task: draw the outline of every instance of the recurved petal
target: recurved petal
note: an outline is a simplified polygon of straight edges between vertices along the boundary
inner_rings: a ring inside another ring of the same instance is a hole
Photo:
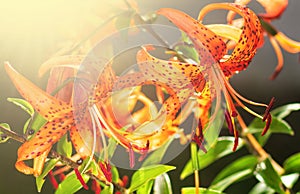
[[[69,112],[72,112],[72,107],[68,104],[55,98],[41,89],[39,88],[26,78],[20,74],[7,62],[5,64],[5,69],[10,78],[19,92],[24,98],[26,100],[34,107],[34,109],[46,119],[48,120],[53,119],[57,117],[61,117],[65,114]]]
[[[205,65],[208,61],[209,65],[213,61],[215,62],[220,60],[227,52],[226,45],[219,36],[218,36],[198,21],[186,14],[178,10],[169,8],[162,8],[157,11],[157,13],[165,16],[179,28],[187,34],[193,43],[198,53],[200,58],[201,64]]]
[[[234,11],[229,11],[227,15],[227,19],[228,23],[229,23],[231,24],[236,14]],[[235,0],[234,3],[240,5],[246,5],[252,0]]]
[[[231,55],[227,60],[220,63],[221,68],[226,76],[229,76],[238,71],[246,69],[249,63],[250,63],[256,52],[258,47],[263,39],[263,35],[261,26],[258,18],[253,11],[248,8],[247,7],[231,3],[217,3],[215,4],[210,4],[206,6],[200,11],[198,19],[202,20],[205,15],[209,12],[218,9],[223,9],[233,11],[237,13],[242,16],[244,20],[244,24],[243,29],[238,42]]]

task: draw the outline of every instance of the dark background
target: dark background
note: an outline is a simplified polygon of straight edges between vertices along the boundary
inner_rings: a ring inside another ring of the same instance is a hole
[[[15,1],[7,2],[1,2],[0,21],[0,62],[9,61],[16,69],[42,88],[44,88],[46,80],[38,77],[37,73],[39,65],[51,56],[60,46],[62,42],[68,41],[64,33],[66,31],[70,32],[80,30],[80,25],[84,20],[75,18],[85,7],[85,3],[77,1],[70,1],[64,6],[57,2],[51,3],[31,0],[22,2]],[[233,77],[231,83],[240,93],[250,99],[267,103],[272,96],[276,97],[275,107],[292,102],[300,102],[300,83],[299,79],[300,73],[299,55],[283,52],[285,63],[284,69],[275,81],[270,81],[269,77],[272,73],[277,63],[275,54],[268,40],[267,38],[264,47],[260,49],[248,69]],[[11,140],[6,143],[0,145],[0,193],[6,194],[27,193],[37,193],[34,178],[20,173],[13,167],[16,160],[17,148],[21,145]],[[6,97],[20,97],[5,73],[2,65],[0,65],[0,122],[5,122],[10,124],[13,130],[21,132],[23,124],[27,120],[27,115],[14,105],[6,101]],[[289,156],[299,151],[300,130],[299,112],[291,114],[287,119],[295,131],[295,136],[279,135],[273,135],[265,147],[275,160],[281,163]],[[173,7],[184,11],[196,18],[199,11],[205,4],[223,1],[195,0],[163,0],[159,1],[139,0],[138,3],[142,14],[163,7]],[[300,0],[290,0],[287,10],[278,21],[273,22],[277,29],[296,40],[300,40],[299,10],[300,6]],[[180,182],[178,177],[182,168],[181,164],[187,160],[189,154],[188,150],[169,163],[177,166],[177,170],[170,173],[173,183],[174,193],[178,193],[181,186],[193,186],[193,179],[189,178]],[[242,150],[200,172],[202,185],[206,187],[216,174],[225,164],[246,153],[246,150]],[[226,192],[231,193],[246,193],[255,183],[254,179],[244,184],[234,185]],[[225,12],[220,11],[206,16],[208,23],[224,22]],[[54,193],[51,185],[45,184],[42,193]],[[258,12],[263,9],[253,2],[250,6]],[[245,119],[249,122],[253,118],[246,115]],[[131,173],[121,171],[125,174]],[[81,193],[89,193],[84,191]]]

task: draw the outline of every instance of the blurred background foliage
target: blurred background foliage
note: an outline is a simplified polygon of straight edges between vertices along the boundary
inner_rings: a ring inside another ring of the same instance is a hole
[[[8,1],[0,0],[1,9],[0,14],[0,62],[9,61],[16,69],[43,89],[46,83],[46,77],[40,78],[37,73],[39,66],[61,47],[74,39],[80,33],[86,33],[91,26],[90,16],[99,13],[104,17],[116,11],[111,9],[109,1],[97,0],[78,1],[80,0],[52,1],[42,1],[34,0],[20,1],[16,0]],[[260,49],[247,70],[234,77],[231,81],[236,90],[245,96],[256,101],[268,102],[271,97],[276,97],[275,107],[294,102],[300,102],[300,82],[299,78],[300,72],[299,55],[284,52],[285,64],[284,68],[276,80],[270,82],[269,77],[272,73],[277,63],[275,54],[270,44],[266,38],[266,44]],[[8,143],[1,144],[0,149],[1,156],[0,163],[0,193],[37,193],[34,177],[21,174],[14,167],[19,143],[9,139]],[[295,136],[281,135],[273,135],[264,148],[271,154],[273,158],[281,164],[289,156],[300,151],[299,141],[300,137],[300,112],[294,112],[286,119],[295,131]],[[20,97],[4,71],[3,65],[0,65],[0,114],[1,122],[9,123],[13,130],[21,132],[23,124],[27,120],[27,115],[12,104],[5,101],[9,97]],[[205,4],[225,1],[207,0],[162,0],[158,1],[144,0],[137,0],[139,9],[142,14],[149,13],[161,7],[170,7],[182,10],[197,18],[199,11]],[[279,20],[273,22],[276,28],[296,40],[300,40],[299,10],[300,6],[300,0],[290,0],[288,8]],[[169,173],[172,180],[174,193],[179,193],[181,186],[194,186],[192,176],[180,182],[179,176],[184,164],[189,159],[189,148],[169,163],[177,166],[177,170]],[[200,172],[201,185],[207,187],[217,173],[227,164],[246,153],[246,150],[242,150],[219,161]],[[254,179],[249,179],[240,184],[234,185],[228,189],[226,193],[240,193],[239,190],[248,191],[255,183]],[[219,22],[225,22],[225,12],[220,11],[209,14],[204,22],[214,23]],[[54,193],[52,187],[48,182],[44,187],[42,193]],[[250,7],[258,13],[263,10],[255,3],[251,3]],[[131,175],[133,172],[121,170],[121,174]],[[245,120],[249,122],[254,118],[245,116]],[[300,190],[300,185],[296,185],[296,190]],[[89,193],[83,190],[79,193]]]

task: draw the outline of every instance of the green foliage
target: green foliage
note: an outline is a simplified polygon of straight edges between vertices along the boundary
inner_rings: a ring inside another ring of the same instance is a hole
[[[42,187],[45,181],[45,179],[48,174],[55,166],[59,160],[57,159],[52,159],[48,161],[45,164],[45,166],[41,175],[37,177],[36,178],[36,184],[38,192],[41,192]]]
[[[4,133],[0,130],[0,143],[4,143],[8,141],[7,140],[9,139],[9,136]],[[11,131],[10,126],[6,123],[0,123],[0,127],[6,130]]]
[[[280,193],[284,193],[283,187],[282,186],[282,182],[280,177],[276,171],[271,163],[271,162],[270,158],[268,158],[263,161],[259,163],[258,163],[257,167],[255,171],[256,178],[261,182],[263,182],[269,187],[273,189],[277,192]]]
[[[82,185],[77,178],[78,177],[74,174],[76,173],[71,173],[59,184],[58,188],[55,192],[55,194],[75,193],[75,192],[79,191],[82,187]],[[90,177],[84,174],[81,175],[86,183],[88,181]]]
[[[131,180],[131,184],[129,188],[130,193],[131,192],[135,191],[139,188],[144,184],[151,180],[155,179],[158,176],[171,170],[173,170],[177,167],[165,165],[152,165],[154,166],[149,166],[141,168],[134,173]]]
[[[68,137],[66,133],[60,140],[59,142],[58,140],[57,147],[57,152],[67,157],[71,157],[72,153],[72,144],[68,139]]]
[[[199,194],[224,194],[223,192],[215,190],[204,188],[199,188]],[[181,189],[182,193],[183,194],[196,194],[196,188],[192,187],[186,187]]]
[[[293,173],[295,172],[300,173],[300,153],[297,153],[293,155],[288,158],[284,161],[283,166],[285,170],[285,173],[288,174]]]
[[[199,170],[200,170],[208,166],[220,158],[233,153],[232,151],[234,138],[232,137],[220,137],[215,145],[214,145],[209,149],[207,153],[205,153],[201,150],[198,151],[198,155],[199,161],[198,159],[199,165]],[[192,160],[189,160],[183,170],[180,176],[180,179],[183,179],[192,174],[193,174],[194,170],[193,163],[192,165]],[[243,146],[243,142],[240,138],[239,144],[237,148],[237,150],[241,148]]]
[[[256,157],[251,155],[250,155],[239,158],[227,166],[220,172],[219,173],[212,182],[212,185],[216,185],[220,182],[226,179],[230,179],[230,176],[237,178],[234,175],[237,173],[241,175],[245,175],[244,179],[247,175],[250,176],[251,176],[253,172],[254,171],[258,161]],[[226,182],[231,182],[235,180],[229,180]],[[242,180],[241,178],[237,180],[239,181]]]
[[[33,116],[34,112],[34,110],[30,103],[23,99],[17,98],[7,98],[8,101],[11,102],[16,105],[20,107],[21,108],[31,116]]]

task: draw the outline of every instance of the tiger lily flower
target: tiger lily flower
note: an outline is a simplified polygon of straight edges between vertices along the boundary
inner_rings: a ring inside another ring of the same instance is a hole
[[[288,5],[288,0],[257,0],[265,9],[266,13],[258,14],[262,26],[265,33],[269,37],[271,45],[272,45],[276,54],[278,62],[274,72],[270,79],[273,80],[276,78],[281,71],[284,65],[284,61],[282,52],[281,48],[290,53],[300,53],[300,42],[291,39],[271,25],[271,21],[280,17],[283,13]],[[231,24],[236,13],[230,11],[227,16],[227,21]],[[246,5],[252,0],[236,0],[235,3],[242,5]]]
[[[87,157],[91,155],[91,150],[85,144],[78,132],[73,113],[73,107],[68,103],[70,96],[68,89],[58,92],[58,98],[57,98],[42,90],[16,71],[12,67],[7,61],[5,64],[5,70],[21,95],[32,105],[37,112],[47,120],[47,123],[28,140],[18,149],[18,157],[15,166],[17,170],[25,174],[32,174],[35,176],[39,176],[43,169],[44,164],[49,152],[54,144],[66,133],[70,131],[71,140],[78,154],[83,158]],[[50,78],[47,91],[51,91],[56,82],[60,82],[57,76],[54,80]],[[100,170],[98,176],[99,180],[107,181],[105,173]],[[24,161],[34,159],[34,163],[33,167],[28,166]],[[69,71],[65,71],[68,73],[62,75],[62,81],[64,77],[73,73]],[[79,122],[76,124],[82,123],[86,123],[84,122]],[[66,97],[62,101],[61,98]]]
[[[264,118],[244,105],[242,101],[254,105],[268,107],[268,105],[251,101],[245,98],[239,94],[233,89],[228,80],[231,77],[239,71],[246,69],[251,60],[254,56],[262,40],[262,31],[259,19],[251,10],[246,7],[235,4],[227,3],[220,3],[218,4],[212,4],[208,5],[201,10],[197,21],[188,15],[180,11],[168,8],[160,9],[157,13],[165,16],[179,28],[188,35],[199,55],[199,62],[198,66],[204,69],[204,72],[216,63],[217,65],[212,72],[207,71],[208,74],[214,74],[226,99],[227,108],[229,113],[226,120],[231,127],[235,137],[235,144],[233,150],[236,149],[238,137],[238,133],[234,124],[234,118],[238,116],[238,112],[234,104],[233,100],[241,107],[253,115],[262,119]],[[216,9],[224,9],[234,11],[242,16],[245,24],[242,31],[227,25],[217,26],[209,26],[207,27],[200,22],[208,12]],[[227,54],[227,48],[223,39],[237,40],[236,46],[231,54]],[[221,99],[220,92],[215,92],[211,98]],[[269,112],[267,110],[268,120],[268,124],[271,119]],[[224,33],[224,28],[229,30],[230,32]],[[205,108],[210,108],[210,104]],[[201,134],[198,139],[202,139]],[[203,99],[202,95],[199,99]],[[201,131],[200,127],[197,129]],[[208,88],[211,90],[214,88]]]
[[[72,107],[68,104],[62,101],[55,98],[37,87],[32,83],[12,68],[9,63],[5,63],[5,69],[7,73],[10,77],[19,92],[35,109],[38,113],[49,121],[29,140],[24,143],[18,150],[18,157],[17,161],[15,165],[17,169],[21,172],[25,174],[33,174],[37,176],[41,173],[43,166],[42,164],[38,169],[27,166],[24,162],[25,160],[34,159],[36,164],[36,161],[40,160],[44,163],[49,152],[53,144],[59,140],[64,134],[74,126],[74,121],[72,113]]]

